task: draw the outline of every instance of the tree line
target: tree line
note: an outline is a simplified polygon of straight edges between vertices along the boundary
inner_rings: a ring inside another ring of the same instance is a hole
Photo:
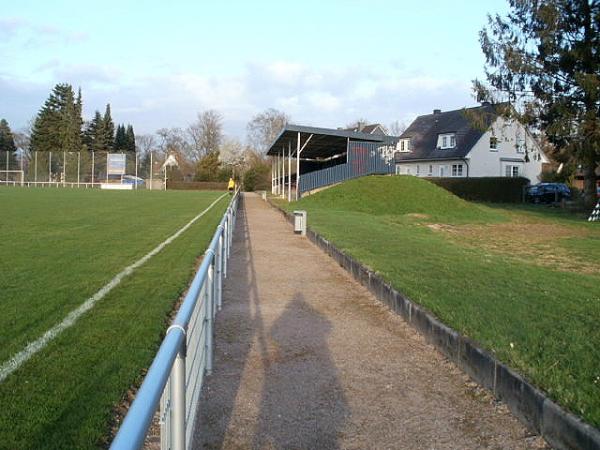
[[[82,115],[82,96],[80,88],[76,95],[71,84],[63,83],[55,86],[35,118],[30,132],[28,150],[32,152],[80,152],[84,151],[103,152],[136,152],[135,135],[132,125],[119,124],[116,129],[111,114],[110,104],[107,104],[103,115],[96,110],[92,120],[85,124]]]

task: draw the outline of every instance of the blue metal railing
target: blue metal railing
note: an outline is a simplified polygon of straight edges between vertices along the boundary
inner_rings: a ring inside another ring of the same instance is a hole
[[[211,373],[213,358],[213,329],[215,314],[222,306],[222,283],[227,274],[227,263],[230,253],[239,197],[239,190],[234,195],[206,251],[205,255],[173,322],[167,332],[144,380],[110,448],[114,450],[141,449],[156,412],[160,408],[161,449],[183,450],[190,446],[193,435],[197,404],[205,373]]]
[[[376,174],[389,174],[394,173],[394,167],[392,157],[394,149],[387,145],[381,143],[367,142],[351,142],[348,147],[347,158],[346,163],[303,174],[300,177],[299,192],[302,193],[316,189],[325,186],[341,182],[345,180],[362,176]]]

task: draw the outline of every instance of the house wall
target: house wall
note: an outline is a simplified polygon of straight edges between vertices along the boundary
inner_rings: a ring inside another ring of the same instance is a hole
[[[496,176],[506,176],[506,166],[519,166],[519,175],[527,178],[533,183],[538,183],[542,170],[542,164],[548,162],[535,141],[522,125],[514,121],[510,122],[502,118],[498,118],[490,128],[474,146],[467,156],[469,160],[469,176],[473,177]],[[490,149],[490,137],[497,137],[497,149]],[[524,162],[526,147],[530,162]],[[521,144],[522,151],[517,151],[517,143]]]
[[[396,163],[396,174],[401,175],[410,175],[422,177],[467,177],[467,167],[465,161],[461,160],[457,160],[455,161],[421,162],[408,162]],[[453,165],[462,165],[462,174],[457,170],[457,174],[453,175],[452,168]]]

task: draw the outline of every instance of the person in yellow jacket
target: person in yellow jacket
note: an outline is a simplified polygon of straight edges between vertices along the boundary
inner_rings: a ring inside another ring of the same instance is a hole
[[[233,193],[235,189],[235,182],[232,177],[231,179],[230,177],[228,184],[228,191],[231,193]]]

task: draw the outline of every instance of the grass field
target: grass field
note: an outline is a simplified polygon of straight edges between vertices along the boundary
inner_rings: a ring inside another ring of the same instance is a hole
[[[230,198],[226,196],[181,236],[125,279],[72,327],[68,329],[0,384],[0,448],[94,448],[100,446],[109,431],[114,408],[121,400],[130,386],[141,379],[143,369],[151,362],[167,324],[167,316],[191,279],[197,259],[205,250]],[[123,269],[143,256],[187,223],[222,194],[217,192],[111,192],[91,190],[6,188],[0,188],[0,234],[3,240],[0,264],[0,365],[40,336],[97,291]]]
[[[429,309],[444,322],[474,339],[547,392],[551,397],[595,426],[600,426],[600,225],[562,214],[545,207],[535,209],[509,206],[487,206],[466,202],[424,180],[413,177],[369,177],[353,180],[285,206],[291,209],[307,209],[309,225],[347,252],[380,273],[399,290]]]

